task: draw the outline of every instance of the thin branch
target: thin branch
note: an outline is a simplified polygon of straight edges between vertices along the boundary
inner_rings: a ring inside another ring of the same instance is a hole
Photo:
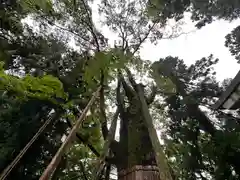
[[[153,24],[149,29],[144,38],[140,40],[139,44],[137,45],[132,54],[133,55],[137,52],[142,44],[148,37],[151,31],[154,27],[156,24],[157,23],[153,23]]]
[[[136,90],[136,85],[137,85],[130,70],[126,67],[124,68],[127,73],[128,77],[129,80],[134,89]]]
[[[96,33],[94,32],[92,20],[90,16],[89,11],[86,4],[84,0],[82,0],[84,8],[86,11],[89,22],[90,23],[92,24],[90,26],[88,23],[88,25],[90,29],[90,31],[96,43],[97,47],[97,51],[99,52],[100,51],[100,47]]]
[[[124,33],[124,31],[121,26],[119,26],[121,34],[120,38],[122,38],[122,45],[123,53],[128,47],[128,43],[126,39],[127,38],[127,34]]]
[[[168,96],[177,94],[174,92],[166,92],[159,90],[157,90],[157,94],[162,94]]]
[[[126,95],[128,98],[132,98],[134,95],[135,94],[133,89],[127,84],[123,76],[119,70],[118,76],[118,80],[123,86],[124,92],[125,90]]]
[[[196,32],[196,30],[192,30],[188,32],[183,32],[179,34],[175,35],[172,34],[166,37],[162,37],[161,39],[171,39],[171,40],[179,37],[183,35],[187,35],[191,33]]]
[[[109,180],[110,179],[111,165],[112,164],[107,164],[106,168],[105,179],[105,180]]]
[[[154,100],[157,93],[157,86],[155,86],[153,85],[151,89],[152,91],[150,95],[149,94],[149,98],[148,96],[146,100],[148,105],[152,103]]]
[[[67,28],[65,28],[61,26],[60,26],[53,22],[49,20],[45,17],[43,16],[38,16],[46,20],[48,24],[49,24],[56,27],[57,28],[62,29],[60,30],[66,31],[78,37],[87,42],[91,41],[87,38],[85,38],[72,30]],[[82,20],[86,25],[88,23]],[[89,49],[94,50],[96,49],[93,49],[89,47]],[[91,33],[92,33],[90,29],[89,29]],[[89,27],[91,26],[89,25],[88,25]]]
[[[104,140],[107,138],[109,131],[108,133],[107,123],[107,119],[105,109],[105,104],[104,89],[104,76],[102,70],[101,72],[101,80],[100,84],[101,82],[100,97],[100,112],[102,117],[101,124],[102,132]]]
[[[49,24],[53,26],[55,26],[60,29],[71,33],[79,37],[85,41],[89,42],[88,41],[90,40],[83,37],[77,33],[71,30],[58,25],[53,22],[49,20],[45,17],[43,16],[38,16],[46,20],[48,24]]]

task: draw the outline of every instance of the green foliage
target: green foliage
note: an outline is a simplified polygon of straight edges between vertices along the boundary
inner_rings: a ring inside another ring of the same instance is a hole
[[[89,60],[88,59],[88,64],[85,70],[83,78],[84,78],[84,80],[88,85],[88,87],[92,88],[95,84],[95,88],[97,84],[96,83],[97,79],[99,82],[101,75],[101,71],[103,71],[104,75],[107,75],[109,65],[112,58],[111,54],[108,54],[101,52],[97,53],[96,53],[95,57]],[[94,81],[95,79],[95,83]]]
[[[119,47],[124,53],[133,53],[133,54],[137,53],[142,44],[149,39],[153,42],[156,42],[156,40],[161,39],[162,35],[161,28],[161,23],[149,21],[150,20],[145,10],[146,6],[146,2],[139,0],[132,1],[122,0],[115,0],[111,1],[107,0],[101,0],[100,8],[99,9],[100,15],[104,16],[102,23],[107,25],[113,32],[117,34],[119,38],[115,41],[115,46]]]
[[[114,106],[116,101],[114,82],[117,76],[117,71],[127,65],[131,68],[134,68],[144,76],[150,71],[152,77],[157,84],[161,99],[156,101],[154,105],[158,106],[161,100],[161,111],[154,111],[155,121],[161,120],[166,130],[167,143],[165,148],[169,158],[176,159],[171,161],[172,165],[182,179],[196,179],[207,174],[216,179],[240,179],[236,176],[230,174],[232,166],[231,156],[227,153],[233,154],[239,151],[239,125],[227,123],[219,125],[219,133],[213,139],[202,128],[202,117],[193,116],[185,106],[190,103],[198,103],[209,105],[222,91],[224,87],[220,87],[214,78],[212,66],[218,62],[211,56],[199,60],[189,68],[178,58],[169,57],[162,59],[150,68],[150,62],[142,60],[136,53],[144,42],[149,39],[153,42],[162,38],[165,23],[169,18],[182,19],[185,12],[192,12],[191,18],[199,28],[217,18],[232,20],[239,17],[239,2],[224,0],[211,1],[167,0],[136,1],[118,0],[101,0],[100,7],[101,23],[107,26],[119,36],[115,44],[115,48],[109,49],[107,39],[93,22],[92,10],[90,5],[92,1],[50,0],[30,0],[8,1],[4,0],[0,5],[0,18],[1,22],[0,33],[0,58],[5,64],[1,64],[0,77],[0,134],[4,134],[0,139],[0,169],[6,166],[35,133],[48,116],[51,109],[59,110],[55,107],[61,107],[63,116],[57,118],[44,134],[14,170],[9,179],[38,179],[46,164],[56,151],[59,146],[62,135],[67,133],[69,128],[66,122],[67,118],[75,122],[79,113],[86,105],[101,80],[101,72],[104,76],[105,84],[110,84],[105,90],[106,106]],[[96,158],[90,150],[79,141],[67,153],[60,172],[58,179],[65,179],[90,177],[93,162]],[[83,128],[79,130],[79,134],[95,147],[99,153],[102,149],[103,141],[97,101],[83,124]],[[230,52],[238,59],[238,27],[226,37],[226,46],[230,48]],[[26,16],[34,21],[34,25],[24,25],[22,21]],[[18,74],[23,71],[28,75],[21,77],[8,74],[5,70]],[[140,144],[135,149],[137,154],[145,144]],[[84,166],[87,174],[82,173],[81,162]],[[75,50],[69,46],[73,41],[76,46]],[[222,115],[219,119],[232,119]],[[138,126],[133,120],[133,128]],[[110,113],[106,109],[108,120]],[[135,117],[137,122],[140,118]],[[162,106],[167,103],[167,107]],[[235,118],[232,122],[237,122]]]
[[[159,12],[161,12],[163,9],[163,4],[162,4],[163,2],[159,0],[151,0],[153,1],[148,1],[148,5],[146,9],[146,11],[150,18],[153,18],[154,21],[154,18],[158,16]]]
[[[164,93],[167,94],[175,94],[176,92],[176,87],[174,83],[172,82],[170,78],[162,76],[160,76],[158,72],[161,71],[160,67],[156,64],[155,63],[152,67],[153,70],[152,71],[151,75],[152,77],[155,81],[158,87],[161,91],[164,95]]]
[[[45,75],[41,77],[34,77],[30,75],[27,75],[23,77],[19,77],[12,75],[6,73],[3,68],[3,64],[1,61],[0,74],[0,105],[1,109],[0,114],[0,133],[3,135],[0,139],[0,153],[1,151],[0,160],[0,168],[2,171],[19,152],[35,134],[49,114],[49,109],[59,107],[68,99],[68,95],[64,92],[62,84],[58,79],[50,75]],[[46,142],[45,136],[41,136],[28,152],[32,154],[32,159],[25,155],[21,162],[25,162],[25,164],[18,163],[18,168],[10,175],[14,180],[15,176],[33,179],[38,175],[32,175],[28,172],[26,176],[21,170],[21,168],[26,167],[26,171],[35,171],[33,166],[29,165],[32,163],[36,163],[36,159],[40,157],[40,152],[44,149],[53,154],[57,147],[59,142],[55,140],[55,146],[51,141],[54,136],[51,133],[59,134],[57,131],[62,131],[60,122],[53,126],[53,128],[50,133],[45,131],[48,137]],[[54,126],[60,128],[55,132]],[[47,157],[42,156],[42,160]],[[42,149],[38,147],[42,145]],[[42,166],[41,165],[44,161],[38,165]],[[40,144],[44,142],[44,145]]]
[[[127,58],[121,50],[117,49],[112,49],[111,51],[107,52],[97,52],[94,57],[88,60],[87,65],[85,69],[83,79],[87,85],[88,88],[96,88],[99,84],[96,83],[99,82],[101,78],[101,73],[103,73],[104,74],[105,82],[107,82],[113,78],[112,75],[117,72],[117,69],[119,69],[123,68],[125,64],[126,64],[128,59]]]
[[[23,10],[24,11],[32,13],[36,12],[40,10],[46,13],[48,13],[53,10],[53,4],[52,0],[20,0],[19,4],[20,4]]]
[[[239,64],[240,62],[240,52],[239,54],[240,50],[240,26],[239,26],[235,28],[224,38],[226,38],[225,45],[225,46],[229,48],[230,53],[234,56],[235,56],[235,57]]]
[[[220,19],[231,20],[239,18],[240,15],[238,9],[240,7],[240,3],[238,1],[234,0],[228,1],[230,0],[219,0],[213,1],[209,0],[199,1],[198,0],[193,2],[189,0],[148,0],[148,5],[146,9],[150,17],[156,21],[166,22],[167,19],[171,19],[173,18],[178,21],[178,20],[183,19],[184,15],[184,13],[189,12],[193,21],[196,22],[196,28],[200,28],[205,25],[210,23],[214,20],[216,19]]]
[[[231,116],[218,115],[218,113],[214,112],[209,116],[202,112],[199,108],[199,104],[207,106],[214,102],[212,99],[219,96],[222,91],[222,87],[215,80],[214,76],[215,74],[211,67],[219,61],[211,56],[207,58],[203,58],[188,67],[180,59],[172,57],[167,57],[154,63],[153,67],[160,76],[171,79],[175,86],[176,92],[174,95],[170,94],[163,94],[164,96],[167,114],[169,118],[165,123],[164,127],[167,129],[163,132],[166,145],[166,150],[165,150],[177,178],[186,179],[195,179],[200,176],[203,179],[239,179],[238,163],[234,161],[234,157],[236,157],[240,149],[238,141],[239,137],[238,128],[240,126],[235,123],[238,121]],[[214,122],[219,121],[218,127],[214,126],[211,120],[214,113],[218,118],[213,120]],[[226,121],[226,126],[221,123]],[[232,172],[234,168],[235,173]]]
[[[67,100],[67,94],[64,92],[62,84],[58,79],[50,75],[45,75],[42,77],[35,77],[28,75],[22,78],[6,74],[2,68],[0,71],[0,89],[5,91],[7,94],[9,93],[16,97],[16,99],[22,101],[26,101],[31,98],[35,99],[52,101],[51,102],[56,104],[60,103],[56,100],[59,98],[63,100]]]

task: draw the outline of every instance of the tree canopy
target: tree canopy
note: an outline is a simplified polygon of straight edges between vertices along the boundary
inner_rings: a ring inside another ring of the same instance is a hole
[[[200,28],[220,19],[231,21],[240,17],[239,12],[240,3],[236,0],[196,1],[183,0],[103,0],[99,1],[89,0],[3,0],[0,7],[0,135],[0,173],[4,170],[25,146],[44,123],[51,117],[51,122],[22,158],[12,170],[6,179],[38,179],[66,137],[87,104],[97,87],[101,86],[100,95],[91,107],[81,128],[77,131],[75,140],[69,150],[65,153],[52,178],[64,180],[77,179],[91,180],[97,160],[104,154],[104,165],[101,174],[101,179],[109,179],[112,173],[136,164],[157,164],[151,153],[153,149],[140,107],[136,84],[140,81],[147,107],[151,114],[155,127],[162,132],[160,137],[163,142],[162,146],[172,173],[175,178],[184,180],[211,179],[223,180],[228,179],[240,179],[240,164],[237,159],[240,150],[239,123],[239,117],[219,110],[214,111],[210,108],[224,91],[229,83],[229,78],[221,82],[217,81],[214,66],[222,59],[217,59],[211,54],[198,60],[193,59],[193,63],[189,66],[181,59],[170,55],[155,62],[142,59],[139,54],[142,44],[148,41],[155,44],[162,39],[177,37],[182,33],[180,21],[184,20],[184,15],[189,14],[196,27]],[[239,63],[240,33],[238,26],[226,35],[225,45]],[[117,129],[119,137],[109,142],[110,150],[106,151],[105,143],[111,130],[108,125],[116,118],[115,108],[120,115],[117,120],[121,127]],[[104,36],[104,27],[115,34],[114,44],[110,44],[110,39]],[[169,35],[165,30],[169,26],[167,22],[174,19],[175,23],[171,28],[174,33]],[[102,28],[98,27],[92,13],[97,13]],[[99,12],[93,12],[96,4]]]

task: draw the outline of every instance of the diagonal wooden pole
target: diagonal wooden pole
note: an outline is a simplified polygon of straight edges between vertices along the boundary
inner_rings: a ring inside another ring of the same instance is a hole
[[[73,140],[76,135],[76,133],[78,129],[81,125],[82,123],[85,119],[87,113],[89,109],[99,94],[99,92],[101,88],[101,86],[99,86],[96,92],[95,92],[80,116],[76,123],[71,130],[69,134],[58,150],[57,152],[50,163],[45,170],[39,180],[49,180],[51,176],[55,170],[59,163],[65,151]]]
[[[173,180],[171,173],[170,168],[168,164],[167,160],[163,152],[163,150],[158,139],[156,130],[153,125],[152,119],[150,114],[149,111],[146,101],[144,97],[144,93],[141,87],[140,88],[140,84],[138,84],[137,87],[137,93],[138,93],[141,104],[141,107],[146,125],[147,125],[148,130],[152,145],[155,152],[155,155],[157,163],[159,169],[160,177],[161,180]]]
[[[33,137],[27,144],[20,152],[12,162],[4,169],[0,175],[0,180],[4,180],[8,176],[11,171],[17,164],[28,150],[32,145],[38,138],[50,123],[54,118],[54,116],[58,113],[56,113],[53,115],[45,121],[46,122],[42,125],[38,131]]]

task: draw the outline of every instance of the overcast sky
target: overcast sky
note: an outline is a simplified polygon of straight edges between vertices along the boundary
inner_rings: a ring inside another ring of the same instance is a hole
[[[146,42],[140,52],[142,58],[147,59],[154,61],[159,59],[161,57],[165,57],[170,55],[173,56],[177,56],[184,60],[186,64],[190,64],[199,59],[203,57],[207,57],[212,53],[214,57],[219,58],[219,63],[216,65],[217,79],[220,80],[231,77],[233,78],[237,73],[240,68],[240,64],[237,64],[237,62],[224,45],[225,40],[225,36],[234,28],[240,25],[240,20],[237,20],[230,23],[222,20],[221,21],[217,21],[211,24],[206,26],[201,29],[186,35],[183,35],[175,39],[169,40],[160,40],[157,46]]]
[[[237,73],[240,68],[240,64],[237,64],[237,62],[224,45],[226,35],[231,32],[232,29],[240,25],[240,20],[238,20],[231,22],[220,20],[207,25],[201,29],[179,37],[174,39],[168,39],[160,40],[157,45],[155,45],[149,42],[144,43],[140,51],[140,56],[144,59],[151,60],[152,62],[156,61],[160,58],[168,56],[177,56],[184,60],[187,65],[189,65],[193,63],[200,58],[210,56],[208,55],[213,54],[215,58],[219,58],[219,62],[215,67],[217,74],[217,80],[221,81],[226,78],[233,78]],[[92,9],[93,11],[93,18],[95,21],[97,27],[102,30],[102,33],[108,38],[110,43],[114,43],[112,42],[118,37],[110,32],[107,27],[101,27],[98,22],[99,15],[97,12],[97,5],[93,5]],[[194,29],[193,23],[187,20],[186,25],[182,27],[184,32],[188,32]]]

